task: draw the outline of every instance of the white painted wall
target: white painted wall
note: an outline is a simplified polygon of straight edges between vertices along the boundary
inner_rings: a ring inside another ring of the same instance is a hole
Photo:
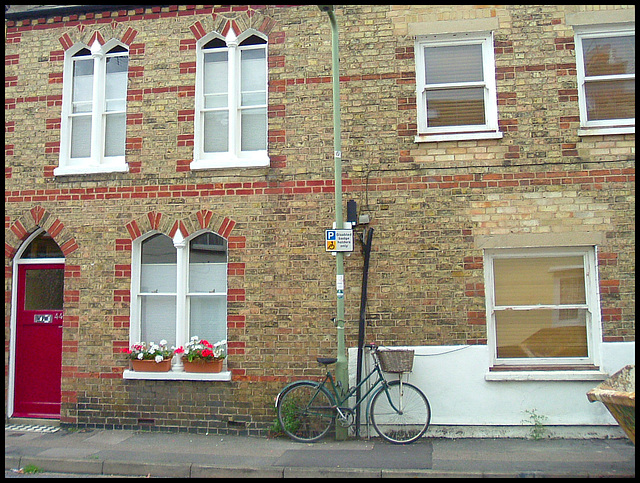
[[[537,415],[546,416],[545,425],[618,425],[602,403],[588,401],[585,393],[602,382],[597,380],[583,381],[570,380],[556,381],[487,381],[489,355],[486,344],[469,346],[422,346],[412,347],[415,351],[414,365],[409,381],[423,390],[429,400],[432,411],[431,425],[522,425],[530,416],[523,411],[535,409]],[[628,364],[635,364],[635,343],[602,343],[602,370],[610,375]],[[349,353],[349,370],[351,386],[355,381],[357,348],[350,348]]]

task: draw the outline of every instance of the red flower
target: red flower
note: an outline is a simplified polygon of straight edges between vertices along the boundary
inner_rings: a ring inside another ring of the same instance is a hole
[[[203,357],[213,356],[213,352],[211,350],[207,349],[203,349],[202,354]]]
[[[184,353],[184,349],[185,348],[181,347],[175,350],[176,355],[177,354],[181,354]]]

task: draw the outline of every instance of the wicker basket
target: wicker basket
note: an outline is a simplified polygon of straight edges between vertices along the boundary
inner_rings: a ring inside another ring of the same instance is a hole
[[[396,373],[411,372],[413,366],[414,350],[406,349],[397,349],[379,348],[377,352],[381,367],[384,372]]]

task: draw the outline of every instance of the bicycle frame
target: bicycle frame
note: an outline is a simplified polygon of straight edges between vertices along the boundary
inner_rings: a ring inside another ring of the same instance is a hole
[[[342,392],[333,379],[332,373],[328,370],[322,382],[318,383],[318,388],[312,399],[313,400],[322,387],[327,388],[332,400],[332,408],[336,410],[340,418],[347,418],[341,409],[342,407],[352,411],[364,402],[381,384],[384,389],[387,399],[391,407],[396,411],[400,412],[403,408],[396,408],[388,392],[388,385],[375,354],[373,354],[374,362],[374,366],[367,376],[363,379],[357,385],[353,387],[342,397],[340,395]],[[373,377],[375,374],[378,378],[365,393],[356,401],[352,407],[348,406],[344,407],[344,403],[356,394],[357,390]],[[280,392],[276,398],[276,407],[280,396],[291,386],[301,381],[296,381],[288,385]],[[369,414],[370,402],[369,399],[366,409],[366,414]]]

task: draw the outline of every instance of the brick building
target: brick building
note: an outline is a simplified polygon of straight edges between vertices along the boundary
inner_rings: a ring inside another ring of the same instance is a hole
[[[314,357],[335,354],[335,262],[322,243],[334,217],[333,139],[330,28],[326,14],[310,6],[105,6],[9,7],[5,19],[5,416],[55,418],[67,425],[262,434],[274,421],[273,398],[287,381],[321,374]],[[375,229],[368,284],[367,340],[416,348],[413,380],[431,399],[433,427],[520,426],[525,411],[535,409],[556,426],[607,427],[614,422],[600,405],[587,403],[585,392],[625,364],[634,363],[635,7],[596,5],[531,6],[443,6],[361,5],[335,7],[339,27],[344,193],[371,222],[354,230]],[[228,341],[229,353],[223,373],[199,377],[182,372],[179,361],[169,373],[148,374],[131,372],[122,349],[142,340],[182,345],[191,335]],[[352,360],[357,339],[363,258],[358,247],[345,261],[346,340]]]

